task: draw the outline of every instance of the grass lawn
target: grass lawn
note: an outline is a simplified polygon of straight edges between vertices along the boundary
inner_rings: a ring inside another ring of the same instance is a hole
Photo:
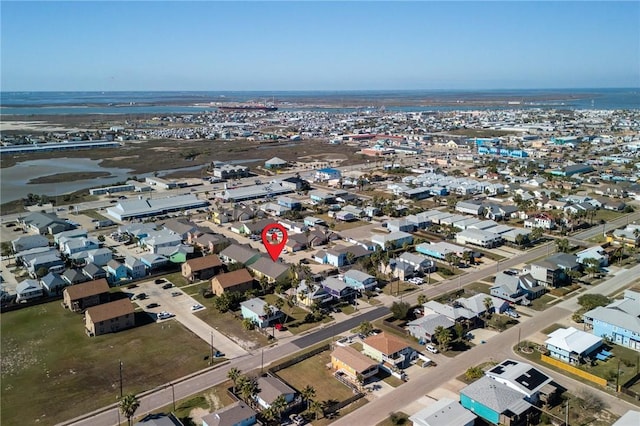
[[[401,281],[394,281],[385,285],[382,289],[383,293],[389,295],[395,296],[402,293],[403,294],[414,291],[418,288],[416,285],[407,282]]]
[[[491,292],[489,291],[491,286],[485,283],[481,282],[475,282],[471,284],[466,286],[465,285],[465,290],[471,294],[472,295],[479,293],[483,293],[488,294]]]
[[[236,401],[228,394],[227,389],[232,386],[231,381],[226,381],[218,385],[196,394],[188,398],[176,401],[176,409],[174,413],[185,425],[192,424],[187,421],[191,420],[190,416],[192,409],[201,408],[211,412],[227,406]],[[155,413],[165,413],[173,411],[173,406],[169,405],[155,411]]]
[[[157,278],[165,278],[170,281],[176,286],[178,287],[182,287],[191,284],[187,279],[182,276],[181,272],[174,272],[174,273],[163,275],[156,277]]]
[[[169,321],[162,324],[152,323],[149,316],[143,313],[135,314],[138,327],[112,334],[90,338],[84,333],[82,315],[65,310],[57,301],[2,314],[1,328],[2,336],[1,360],[2,372],[2,424],[7,425],[21,425],[38,421],[47,424],[54,424],[115,402],[119,394],[119,359],[123,362],[124,393],[138,393],[191,373],[207,366],[203,358],[209,351],[208,346],[176,321]]]
[[[305,323],[304,319],[309,312],[300,306],[289,307],[286,303],[283,306],[282,311],[287,315],[285,325],[289,331],[294,334],[298,334],[317,326],[320,324],[329,322],[333,320],[333,317],[327,316],[320,322]],[[267,294],[264,298],[267,303],[273,304],[280,297],[274,294]]]
[[[316,391],[316,400],[321,402],[332,401],[339,402],[347,399],[353,395],[352,390],[348,387],[340,382],[333,376],[332,370],[326,366],[331,362],[329,349],[304,360],[285,369],[278,371],[278,375],[298,391],[309,385],[313,386]]]
[[[594,218],[594,223],[598,223],[599,220],[611,221],[625,215],[625,213],[608,210],[602,209],[596,210],[596,214]]]
[[[400,379],[392,375],[384,370],[380,369],[376,377],[392,387],[395,388],[403,384],[404,382]]]
[[[193,297],[208,308],[194,313],[198,317],[208,324],[234,341],[239,343],[243,347],[247,349],[265,346],[269,343],[268,339],[262,334],[254,330],[245,330],[240,319],[235,316],[233,312],[229,312],[221,313],[212,307],[211,299],[207,299],[199,295]]]
[[[336,419],[346,415],[360,408],[368,403],[368,400],[364,397],[357,401],[343,408],[338,412],[333,414],[330,419],[325,417],[317,419],[316,421],[313,415],[306,417],[311,420],[312,424],[315,426],[327,426],[334,422]]]
[[[548,294],[545,294],[540,297],[531,301],[531,303],[530,308],[531,308],[537,311],[542,311],[548,308],[550,306],[547,304],[555,300],[556,298]]]
[[[544,334],[547,335],[561,328],[565,328],[566,327],[562,325],[557,323],[555,323],[540,331]]]
[[[92,219],[96,219],[102,221],[110,220],[110,219],[104,216],[97,211],[95,210],[83,210],[85,211],[81,211],[78,213],[86,216]]]

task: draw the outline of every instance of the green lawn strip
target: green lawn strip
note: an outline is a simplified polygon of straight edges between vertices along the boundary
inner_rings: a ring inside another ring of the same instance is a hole
[[[85,335],[82,315],[65,310],[58,301],[40,305],[2,314],[1,328],[3,339],[1,350],[3,425],[33,423],[38,419],[48,424],[56,423],[116,402],[119,392],[119,360],[123,361],[123,385],[125,393],[138,393],[192,373],[207,366],[203,358],[209,351],[207,345],[175,321],[154,324],[146,313],[136,313],[137,328],[91,338]]]
[[[192,284],[192,283],[182,276],[181,272],[175,272],[173,273],[172,273],[156,277],[156,279],[164,278],[168,280],[176,286],[179,287],[183,287]]]
[[[309,312],[300,306],[289,307],[286,303],[283,306],[282,310],[287,316],[285,325],[290,332],[294,334],[299,334],[309,330],[319,325],[333,321],[333,318],[329,316],[324,317],[322,321],[307,323],[303,321]],[[268,294],[263,297],[267,303],[273,304],[280,297],[274,294]]]
[[[545,294],[540,297],[531,301],[531,305],[529,307],[537,311],[542,311],[548,308],[549,307],[549,303],[556,300],[557,299],[553,296],[548,294]]]
[[[599,209],[598,211],[597,209],[595,216],[593,220],[594,224],[598,223],[600,220],[611,221],[616,219],[624,215],[625,215],[625,213],[609,210],[603,209]]]
[[[340,382],[333,376],[333,372],[331,368],[326,367],[331,362],[329,349],[313,356],[280,371],[277,374],[289,384],[299,391],[308,385],[313,386],[316,392],[315,400],[322,402],[333,401],[337,402],[345,400],[353,396],[352,390],[348,387]]]
[[[475,282],[471,284],[466,286],[465,285],[465,290],[471,293],[471,294],[475,294],[472,292],[478,293],[482,293],[489,294],[491,285],[481,282]]]
[[[403,281],[393,281],[386,284],[382,289],[383,293],[388,295],[395,296],[401,294],[405,294],[413,291],[417,289],[416,285]]]
[[[255,330],[246,330],[242,325],[242,321],[239,312],[236,313],[230,312],[221,313],[212,306],[211,299],[207,299],[199,295],[197,295],[193,298],[197,300],[208,309],[196,311],[194,314],[209,325],[232,340],[245,342],[256,347],[266,346],[269,342],[267,337]]]
[[[351,413],[357,410],[367,404],[368,402],[367,398],[362,397],[355,402],[343,408],[338,412],[333,414],[330,419],[324,417],[317,419],[312,415],[306,417],[311,420],[313,426],[327,426],[334,422],[336,419]]]
[[[102,221],[112,220],[97,212],[99,211],[93,210],[82,210],[84,211],[79,211],[78,213],[86,216],[92,219],[96,219]]]
[[[548,335],[553,332],[561,328],[565,328],[566,327],[562,325],[557,323],[555,323],[551,325],[542,330],[541,333]]]
[[[468,385],[474,382],[480,378],[481,377],[475,378],[470,378],[472,379],[467,378],[466,374],[464,373],[456,377],[456,379]],[[496,365],[496,362],[491,361],[487,361],[487,362],[480,363],[480,364],[474,367],[478,368],[483,371],[483,372]]]

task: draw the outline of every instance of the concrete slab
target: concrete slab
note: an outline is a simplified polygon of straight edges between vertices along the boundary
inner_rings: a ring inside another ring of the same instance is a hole
[[[498,334],[498,332],[493,330],[481,329],[475,329],[470,332],[473,336],[471,342],[476,345],[480,345],[482,341],[486,342],[491,338]]]

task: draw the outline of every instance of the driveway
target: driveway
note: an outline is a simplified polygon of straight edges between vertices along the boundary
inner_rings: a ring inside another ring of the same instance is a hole
[[[134,301],[156,321],[163,322],[171,321],[171,319],[158,320],[158,314],[163,311],[169,312],[175,315],[172,319],[175,319],[208,344],[211,345],[213,340],[213,345],[216,349],[225,354],[225,357],[230,359],[245,355],[247,352],[234,342],[216,329],[213,328],[195,315],[191,308],[194,304],[195,305],[200,303],[175,286],[167,289],[163,289],[163,284],[155,284],[155,280],[138,283],[138,287],[128,291],[135,294],[146,293],[147,298]],[[157,304],[157,307],[147,308],[147,306],[154,303]]]

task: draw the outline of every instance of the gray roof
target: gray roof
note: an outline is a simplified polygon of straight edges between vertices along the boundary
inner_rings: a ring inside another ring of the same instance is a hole
[[[113,216],[125,218],[130,217],[145,216],[157,214],[161,214],[169,210],[187,209],[200,207],[208,205],[208,201],[200,200],[193,194],[180,195],[162,198],[152,199],[141,199],[123,200],[115,206],[107,208],[107,212]]]
[[[626,330],[630,330],[640,335],[640,317],[632,315],[617,308],[613,307],[598,307],[585,313],[583,317],[599,321],[603,323],[610,324]]]
[[[273,261],[271,258],[261,257],[249,266],[249,269],[259,273],[266,276],[270,278],[277,279],[284,275],[289,269],[290,265]]]
[[[241,401],[235,403],[214,412],[202,417],[203,424],[210,426],[234,426],[242,423],[243,420],[249,419],[256,415],[256,412]]]
[[[157,414],[150,414],[146,416],[142,419],[134,424],[134,426],[139,426],[137,425],[146,426],[182,426],[183,424],[171,414],[155,413]]]
[[[16,289],[16,294],[20,294],[28,290],[38,289],[42,289],[41,288],[38,282],[38,281],[31,279],[27,279],[17,284]]]
[[[364,272],[352,269],[352,270],[347,271],[344,275],[345,278],[349,277],[350,278],[355,280],[359,282],[364,282],[365,280],[376,277],[374,277]]]
[[[229,258],[239,263],[247,264],[254,257],[260,253],[248,246],[235,244],[232,244],[220,252],[220,256]]]
[[[548,376],[539,370],[527,363],[508,359],[484,373],[489,377],[502,383],[509,384],[523,395],[530,397],[552,381],[551,377]]]
[[[474,421],[477,416],[470,411],[464,408],[455,400],[448,398],[443,398],[412,415],[409,419],[412,421],[414,426],[464,426]]]
[[[258,386],[260,390],[258,397],[268,404],[273,403],[276,398],[281,395],[295,394],[295,390],[290,387],[286,384],[277,378],[269,375],[264,377],[258,377]]]
[[[322,282],[322,286],[333,290],[340,291],[340,292],[346,289],[346,288],[350,288],[345,282],[337,278],[333,277],[328,277]]]
[[[522,414],[532,405],[525,401],[523,394],[486,376],[484,376],[461,390],[460,393],[465,395],[469,398],[498,413],[503,413],[508,410],[516,414]]]
[[[51,213],[34,212],[21,219],[26,224],[41,229],[45,228],[53,224],[58,224],[63,225],[66,229],[73,228],[70,224],[59,218],[55,213]]]
[[[46,275],[40,279],[40,281],[43,285],[44,286],[49,289],[54,288],[58,286],[62,286],[66,285],[66,282],[61,278],[59,274],[52,272],[51,272]]]
[[[564,253],[557,253],[545,259],[555,264],[562,268],[568,269],[572,269],[578,267],[577,258],[575,255]]]
[[[437,327],[441,326],[447,329],[454,326],[455,322],[444,315],[438,314],[429,314],[412,321],[406,324],[409,326],[414,326],[419,327],[424,330],[426,334],[433,335]]]

